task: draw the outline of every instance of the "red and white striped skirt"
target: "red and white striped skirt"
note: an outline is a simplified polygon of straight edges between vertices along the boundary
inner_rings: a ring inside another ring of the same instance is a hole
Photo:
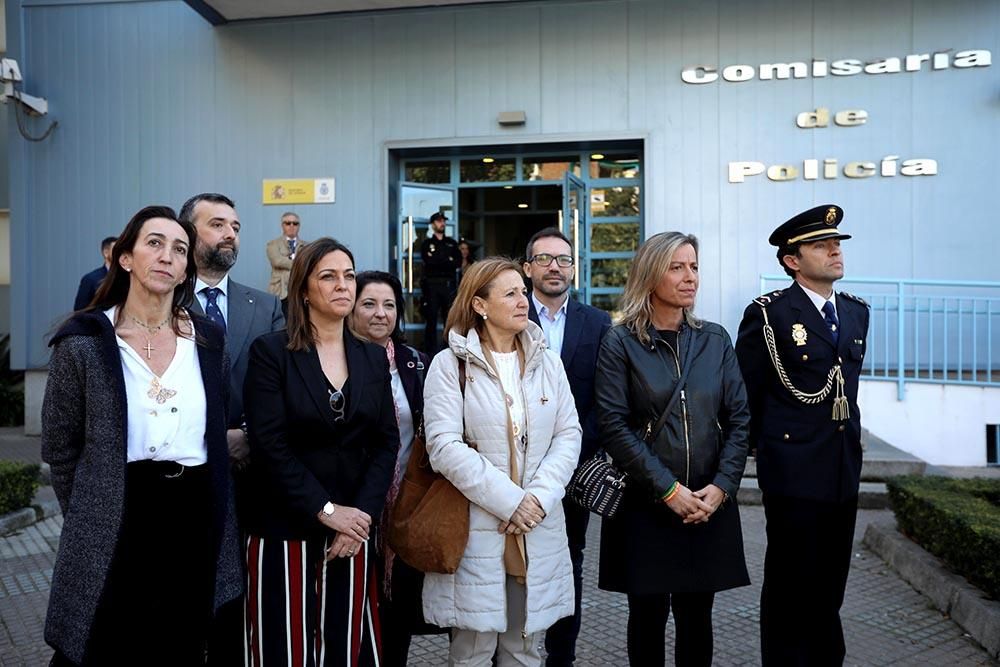
[[[296,541],[263,538],[251,535],[246,541],[247,575],[245,639],[246,647],[246,665],[254,667],[290,666],[295,667],[324,667],[328,666],[373,667],[380,665],[380,631],[377,610],[377,588],[371,539],[365,543],[354,557],[325,560],[324,554],[333,538]]]

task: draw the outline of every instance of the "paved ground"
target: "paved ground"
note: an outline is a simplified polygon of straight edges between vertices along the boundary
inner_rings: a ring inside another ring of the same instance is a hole
[[[859,517],[855,555],[843,613],[848,648],[847,665],[999,665],[953,623],[859,543],[868,522],[893,522],[892,513],[885,511],[861,511]],[[0,539],[0,665],[46,665],[50,654],[42,639],[42,629],[61,517],[55,517]],[[757,620],[759,588],[764,546],[763,511],[758,507],[742,508],[748,566],[755,585],[719,594],[715,605],[715,665],[759,665]],[[578,647],[578,665],[625,664],[625,624],[627,611],[624,596],[596,590],[596,558],[586,559],[586,576],[582,634]],[[418,637],[411,648],[411,666],[436,666],[445,664],[447,653],[446,637]],[[599,523],[594,521],[590,531],[590,553],[596,553],[599,536]],[[672,628],[666,637],[668,647],[672,645]]]
[[[845,665],[997,665],[979,645],[964,635],[962,629],[931,606],[927,600],[885,566],[883,562],[859,543],[869,522],[895,522],[890,511],[860,511],[856,535],[854,560],[842,613],[848,652]],[[759,507],[741,507],[747,561],[753,585],[719,594],[715,600],[715,665],[759,665],[758,606],[765,541],[763,508]],[[578,646],[578,665],[619,665],[625,663],[625,628],[627,605],[623,595],[604,592],[596,588],[596,557],[585,560],[584,605],[581,636]],[[441,665],[448,649],[445,637],[426,637],[413,642],[410,665]],[[596,553],[600,527],[593,522],[588,536],[589,552]],[[672,645],[673,631],[668,623],[667,643],[668,655]]]
[[[913,589],[860,543],[869,522],[895,523],[891,511],[859,511],[853,564],[842,614],[847,642],[847,665],[986,665],[1000,667],[1000,662],[994,661],[952,621],[933,608],[929,601]],[[41,636],[62,517],[57,516],[0,539],[0,666],[46,665],[51,653]],[[758,604],[765,542],[763,509],[759,507],[745,507],[741,509],[747,560],[753,585],[717,595],[715,614],[715,665],[759,665]],[[578,665],[625,665],[625,627],[627,612],[625,596],[597,590],[597,558],[600,524],[592,520],[585,569],[583,627],[578,645]],[[0,429],[0,459],[39,461],[38,438],[26,438],[20,429]],[[446,665],[448,640],[443,636],[417,637],[411,646],[410,663],[413,667]],[[934,473],[961,476],[1000,474],[1000,469],[938,469]],[[51,489],[45,486],[40,493],[40,498],[51,498]],[[668,625],[667,646],[672,646],[673,630]]]

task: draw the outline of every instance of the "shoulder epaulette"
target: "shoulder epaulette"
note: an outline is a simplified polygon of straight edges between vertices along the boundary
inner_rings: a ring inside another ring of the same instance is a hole
[[[870,305],[863,299],[855,295],[846,292],[840,291],[839,295],[854,301],[866,307],[870,307]]]
[[[781,298],[785,295],[786,291],[785,289],[781,289],[759,296],[752,301],[763,307],[765,307]]]

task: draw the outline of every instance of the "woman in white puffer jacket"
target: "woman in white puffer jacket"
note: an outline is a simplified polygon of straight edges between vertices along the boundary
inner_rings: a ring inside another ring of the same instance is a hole
[[[541,329],[528,320],[528,297],[518,266],[508,259],[488,258],[469,267],[445,325],[450,347],[434,357],[426,379],[424,417],[428,451],[432,467],[453,483],[470,501],[470,536],[458,570],[454,575],[427,574],[423,591],[423,608],[426,621],[452,629],[450,665],[489,665],[496,651],[499,665],[541,664],[536,634],[574,611],[574,587],[561,499],[578,460],[582,434],[569,384],[559,356],[547,350]],[[464,411],[459,377],[461,361],[465,367]]]

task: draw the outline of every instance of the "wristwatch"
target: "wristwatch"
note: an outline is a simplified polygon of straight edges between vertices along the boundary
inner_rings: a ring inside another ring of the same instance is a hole
[[[326,502],[321,511],[324,516],[330,517],[334,515],[336,507],[332,502]]]

